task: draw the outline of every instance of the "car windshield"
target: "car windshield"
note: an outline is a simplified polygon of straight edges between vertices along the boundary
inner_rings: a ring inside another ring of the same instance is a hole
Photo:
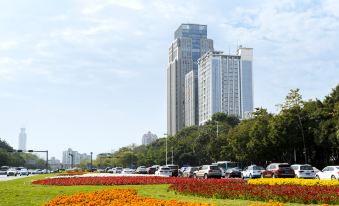
[[[253,166],[253,170],[263,170],[263,167],[257,166]]]
[[[178,166],[174,165],[170,166],[167,166],[171,169],[178,169]]]
[[[339,167],[337,167],[335,168],[339,170]]]
[[[219,167],[217,166],[210,166],[210,169],[213,170],[219,170]]]
[[[170,170],[170,168],[168,167],[163,167],[165,168],[161,168],[161,170]]]
[[[306,166],[308,165],[304,166],[300,166],[300,170],[312,170],[314,169],[310,166]]]

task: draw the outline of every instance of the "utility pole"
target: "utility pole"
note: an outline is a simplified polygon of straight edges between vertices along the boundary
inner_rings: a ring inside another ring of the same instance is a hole
[[[168,160],[167,155],[168,151],[167,150],[168,150],[167,141],[167,133],[164,134],[166,139],[166,166],[167,164],[167,158]]]
[[[219,130],[218,125],[218,121],[216,121],[217,125],[217,138],[218,136]]]

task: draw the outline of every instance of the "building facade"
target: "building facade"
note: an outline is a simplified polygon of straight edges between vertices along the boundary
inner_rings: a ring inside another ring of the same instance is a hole
[[[20,131],[19,135],[19,139],[18,150],[21,150],[26,151],[27,147],[26,149],[27,137],[26,130],[25,128],[21,128]]]
[[[207,25],[191,24],[182,24],[175,32],[174,37],[175,39],[170,46],[169,51],[169,55],[167,71],[167,135],[174,135],[178,130],[182,129],[185,125],[185,80],[186,76],[189,72],[194,71],[197,73],[198,67],[198,59],[205,53],[210,50],[213,50],[213,42],[211,39],[207,39]],[[197,96],[193,98],[197,106],[198,104],[198,99]],[[197,83],[197,74],[194,79]],[[196,90],[193,94],[197,95]],[[197,109],[197,107],[192,109]]]
[[[87,153],[82,153],[82,154],[77,151],[75,151],[70,148],[69,149],[63,152],[62,159],[62,163],[64,166],[64,168],[70,168],[80,164],[82,161],[86,160],[90,160],[91,156],[86,154]]]
[[[148,133],[144,134],[142,137],[142,145],[146,145],[150,144],[158,139],[157,135],[156,134],[152,134],[149,130]]]
[[[251,115],[253,111],[253,49],[251,48],[245,48],[241,46],[240,46],[237,51],[237,56],[238,54],[241,58],[241,63],[240,61],[241,67],[240,74],[241,80],[242,102],[242,110],[243,114],[242,117],[245,118],[249,118]]]
[[[250,48],[239,48],[237,55],[227,55],[222,52],[216,51],[210,51],[201,57],[198,62],[199,66],[198,75],[198,85],[199,107],[199,123],[200,125],[204,124],[211,119],[212,115],[217,112],[222,112],[229,115],[233,115],[238,117],[241,119],[249,115],[253,110],[252,77],[252,60],[253,50]]]

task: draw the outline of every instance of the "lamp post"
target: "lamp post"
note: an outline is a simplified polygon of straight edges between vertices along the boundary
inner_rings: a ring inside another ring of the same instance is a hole
[[[166,166],[167,164],[167,155],[168,151],[167,150],[168,150],[167,141],[167,133],[164,133],[166,139]]]
[[[216,121],[217,127],[217,138],[219,133],[218,121]]]

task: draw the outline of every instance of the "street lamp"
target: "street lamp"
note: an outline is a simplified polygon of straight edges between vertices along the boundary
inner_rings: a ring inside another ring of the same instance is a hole
[[[166,166],[167,164],[167,155],[168,151],[167,153],[168,148],[167,143],[167,133],[164,133],[166,140]]]
[[[219,131],[219,127],[218,123],[220,122],[216,121],[217,127],[217,136],[218,138]]]

